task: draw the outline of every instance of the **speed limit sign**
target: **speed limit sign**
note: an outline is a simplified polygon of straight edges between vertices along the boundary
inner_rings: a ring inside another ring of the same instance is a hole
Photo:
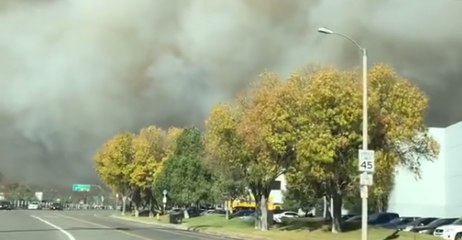
[[[358,168],[360,172],[373,173],[375,170],[375,166],[374,151],[370,150],[359,150],[359,159]]]

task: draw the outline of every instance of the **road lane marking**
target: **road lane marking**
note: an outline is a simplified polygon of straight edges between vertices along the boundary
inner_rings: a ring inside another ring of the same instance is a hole
[[[58,230],[67,236],[69,240],[76,240],[73,235],[70,234],[70,233],[58,226],[39,217],[32,215],[30,216],[52,227]]]
[[[108,226],[96,223],[81,219],[63,215],[61,214],[55,214],[58,216],[83,223],[84,223],[102,228],[106,228],[112,230],[113,230],[126,235],[129,236],[143,240],[156,240],[156,239],[144,237],[139,235],[116,229],[113,227]]]
[[[184,232],[176,231],[171,231],[174,229],[170,229],[167,227],[160,227],[162,228],[157,228],[156,230],[179,236],[191,238],[192,237],[199,240],[221,239],[223,239],[223,237],[222,236],[218,236],[210,235],[198,232],[184,230]],[[107,228],[114,229],[114,227],[111,227],[92,222],[78,218],[76,218],[56,213],[56,215],[73,220],[78,221],[99,227],[103,227]],[[130,236],[137,237],[143,240],[155,240],[157,239],[153,239],[145,238],[136,234],[129,233],[125,231],[119,230],[114,230],[123,233]],[[153,224],[146,223],[141,221],[131,220],[127,220],[130,221],[140,223],[142,224],[153,225]],[[118,219],[120,221],[128,221],[125,219],[114,218],[114,219]],[[96,217],[101,219],[101,216]]]

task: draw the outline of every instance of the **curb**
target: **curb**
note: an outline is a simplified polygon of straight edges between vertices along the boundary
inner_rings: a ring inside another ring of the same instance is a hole
[[[146,221],[135,219],[129,218],[122,216],[114,215],[110,215],[110,217],[111,217],[127,221],[129,221],[146,224],[155,225],[173,229],[188,230],[189,230],[187,226],[182,225],[178,225],[161,223],[153,221]]]
[[[166,228],[183,230],[191,232],[194,232],[207,234],[219,237],[223,237],[230,238],[238,240],[246,239],[249,240],[268,240],[268,238],[262,237],[257,237],[247,234],[238,234],[226,233],[222,233],[218,230],[214,230],[202,229],[195,227],[190,227],[183,225],[179,225],[169,224],[154,222],[149,222],[141,220],[129,218],[122,216],[114,215],[110,215],[110,218],[111,217],[127,221],[130,221],[139,223],[155,225],[164,227]]]

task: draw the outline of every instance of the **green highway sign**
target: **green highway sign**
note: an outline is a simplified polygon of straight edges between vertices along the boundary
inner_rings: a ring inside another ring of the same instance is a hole
[[[77,192],[89,192],[91,188],[91,185],[85,184],[73,184],[72,189],[72,191]]]

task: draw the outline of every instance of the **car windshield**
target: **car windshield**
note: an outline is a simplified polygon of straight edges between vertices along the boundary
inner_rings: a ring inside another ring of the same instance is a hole
[[[413,222],[413,224],[418,225],[426,225],[431,223],[436,220],[438,219],[435,218],[422,218],[424,219],[419,219]]]
[[[458,219],[451,224],[453,225],[462,225],[462,218]]]
[[[458,219],[438,219],[434,221],[429,224],[428,225],[432,227],[441,226],[439,225],[449,224],[453,222]]]

